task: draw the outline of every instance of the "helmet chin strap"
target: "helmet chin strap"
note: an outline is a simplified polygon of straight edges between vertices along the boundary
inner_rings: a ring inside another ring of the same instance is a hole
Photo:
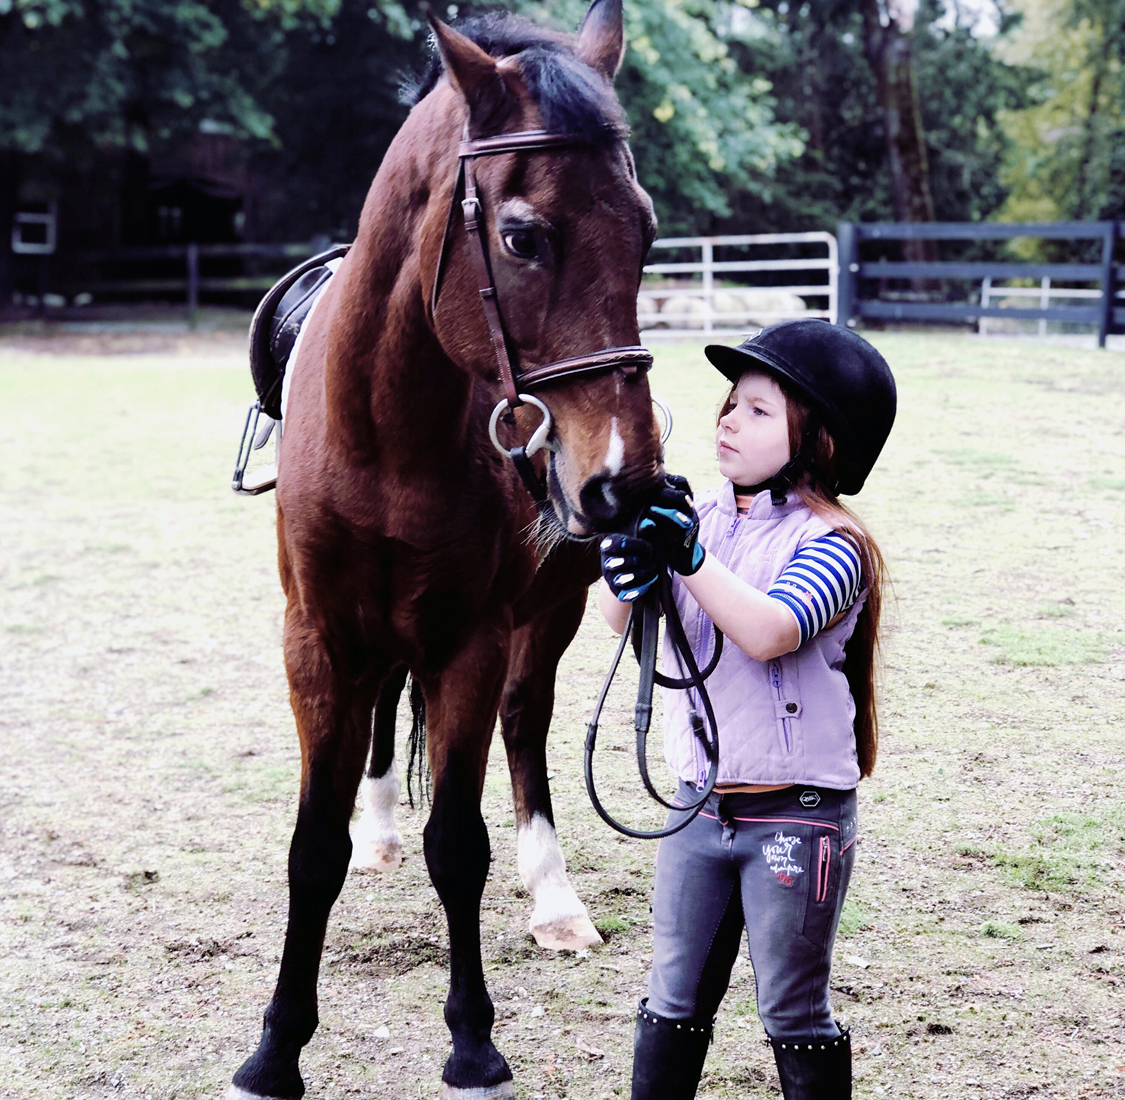
[[[736,486],[736,490],[744,489],[746,493],[754,494],[769,489],[773,506],[780,506],[786,503],[789,491],[796,485],[804,474],[808,473],[835,493],[834,482],[813,461],[821,425],[818,418],[810,415],[803,434],[801,444],[796,454],[771,477],[752,486]]]

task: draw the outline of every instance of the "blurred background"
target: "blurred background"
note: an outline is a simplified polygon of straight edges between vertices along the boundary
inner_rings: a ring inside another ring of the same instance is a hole
[[[0,319],[42,316],[106,302],[183,301],[193,262],[197,297],[250,308],[276,275],[326,242],[352,240],[366,189],[406,112],[401,85],[423,67],[430,50],[422,3],[395,0],[0,0]],[[838,222],[1062,222],[1125,219],[1125,0],[649,0],[625,4],[629,49],[617,86],[630,118],[640,179],[655,201],[663,237],[835,231]],[[1096,261],[1099,242],[1023,240],[1002,246],[1008,259]],[[561,28],[577,27],[585,0],[506,0],[508,9]],[[879,259],[938,260],[934,242],[905,243]],[[438,3],[436,14],[454,20],[502,6]],[[978,243],[942,253],[944,259],[1001,256]],[[940,290],[915,278],[914,292]]]

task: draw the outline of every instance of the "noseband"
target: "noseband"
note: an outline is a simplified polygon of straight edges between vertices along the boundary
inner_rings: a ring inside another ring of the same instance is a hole
[[[526,486],[541,506],[547,502],[546,494],[528,459],[539,449],[550,446],[551,415],[546,405],[528,392],[544,384],[617,370],[630,377],[649,370],[654,358],[642,345],[616,347],[535,366],[522,372],[505,330],[489,260],[483,214],[475,173],[475,158],[513,152],[548,151],[580,144],[579,138],[538,130],[501,134],[493,137],[461,140],[458,147],[459,167],[450,203],[430,304],[431,319],[436,313],[456,211],[458,194],[465,195],[460,203],[480,299],[490,334],[490,339],[505,397],[497,405],[490,420],[490,438],[499,451],[513,459]],[[527,402],[539,409],[545,417],[525,447],[504,448],[496,434],[499,417]]]

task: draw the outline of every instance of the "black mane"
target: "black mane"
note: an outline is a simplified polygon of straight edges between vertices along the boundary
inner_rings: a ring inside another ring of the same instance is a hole
[[[605,80],[575,56],[572,38],[504,13],[492,13],[453,24],[456,29],[494,57],[519,56],[521,72],[529,92],[539,106],[547,130],[595,143],[626,136],[627,126],[623,111]],[[414,106],[435,87],[442,74],[441,55],[436,50],[421,75],[404,83],[401,100],[408,106]]]

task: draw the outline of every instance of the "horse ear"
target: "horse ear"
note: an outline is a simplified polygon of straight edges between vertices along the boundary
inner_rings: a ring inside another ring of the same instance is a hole
[[[503,96],[503,84],[497,69],[496,60],[470,39],[430,14],[429,19],[442,60],[444,69],[453,84],[466,100],[473,114],[490,107],[498,95]]]
[[[624,54],[624,38],[621,0],[593,0],[579,31],[577,43],[577,56],[582,62],[600,72],[612,81],[621,65]]]

